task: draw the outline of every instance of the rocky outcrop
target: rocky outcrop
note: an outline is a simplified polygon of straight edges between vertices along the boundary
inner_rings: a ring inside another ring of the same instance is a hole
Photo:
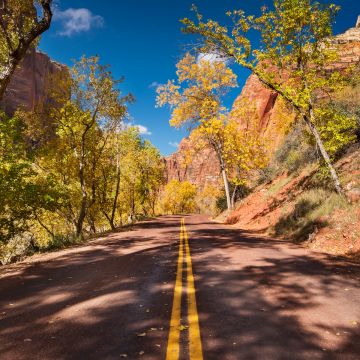
[[[15,72],[8,87],[2,103],[2,107],[9,116],[13,115],[18,108],[22,108],[28,111],[33,110],[36,104],[40,101],[48,101],[48,96],[46,93],[47,83],[51,75],[61,72],[67,73],[67,69],[65,66],[53,61],[45,54],[38,52],[34,49],[31,49],[28,53],[20,65]]]
[[[244,106],[253,108],[251,111],[252,115],[251,120],[252,126],[256,128],[261,136],[265,141],[270,153],[273,153],[279,146],[283,140],[291,122],[293,121],[294,115],[288,108],[283,100],[279,98],[278,94],[265,87],[255,75],[250,75],[239,97],[235,101],[230,116],[238,121],[241,127],[246,126],[244,122],[249,120],[238,116],[239,108],[244,107]]]
[[[235,101],[230,115],[239,122],[239,126],[246,126],[243,122],[244,120],[238,116],[240,107],[244,104],[253,107],[253,114],[252,121],[265,141],[268,145],[271,154],[281,145],[289,126],[295,115],[288,108],[282,99],[274,92],[265,87],[255,75],[251,75],[248,79],[239,96]],[[166,158],[167,176],[169,180],[176,178],[180,180],[188,180],[196,185],[201,187],[209,181],[215,183],[220,180],[218,164],[215,154],[209,150],[197,155],[189,165],[184,165],[183,159],[189,146],[188,140],[183,140],[177,152]],[[340,50],[338,61],[334,64],[334,68],[339,69],[345,69],[352,65],[359,64],[360,60],[360,24],[359,19],[357,26],[348,30],[344,33],[334,37],[332,41]]]
[[[200,152],[191,155],[191,159],[189,159],[190,151],[190,141],[185,137],[181,142],[177,151],[173,154],[165,158],[166,170],[166,177],[167,181],[174,179],[181,181],[187,180],[201,188],[207,185],[213,185],[218,186],[220,180],[219,162],[214,152],[209,149],[206,149]]]

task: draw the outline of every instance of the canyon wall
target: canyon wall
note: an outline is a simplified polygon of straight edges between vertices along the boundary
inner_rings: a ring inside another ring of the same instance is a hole
[[[33,110],[36,104],[40,101],[47,101],[46,86],[50,76],[57,73],[62,72],[67,73],[67,69],[65,66],[53,61],[45,54],[38,52],[34,49],[31,49],[27,54],[20,65],[16,70],[10,82],[3,100],[1,106],[9,116],[13,115],[17,108],[22,108],[28,111]]]
[[[251,75],[248,79],[239,96],[235,101],[232,109],[230,115],[239,121],[239,127],[244,126],[241,119],[237,118],[238,108],[245,103],[250,104],[254,109],[254,114],[253,121],[259,132],[269,146],[270,154],[278,149],[283,140],[290,123],[295,115],[291,113],[282,99],[274,92],[264,86],[255,75]],[[182,181],[187,180],[201,188],[208,183],[216,184],[221,181],[216,155],[210,149],[202,153],[196,154],[192,162],[184,161],[185,155],[190,146],[188,140],[184,139],[176,152],[165,159],[167,171],[167,180],[175,178]],[[339,59],[333,66],[337,69],[345,69],[352,65],[359,64],[360,60],[360,29],[358,26],[349,30],[342,34],[335,36],[332,40],[333,44],[340,47]]]

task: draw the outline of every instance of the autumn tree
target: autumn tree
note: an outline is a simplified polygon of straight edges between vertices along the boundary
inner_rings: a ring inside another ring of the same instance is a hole
[[[97,182],[99,178],[99,164],[110,134],[118,129],[127,112],[126,102],[132,99],[128,96],[122,97],[117,87],[119,82],[113,78],[108,66],[100,65],[98,57],[83,58],[71,68],[71,77],[65,79],[64,86],[69,88],[70,98],[66,100],[67,92],[61,91],[57,93],[59,103],[64,105],[59,108],[54,106],[51,117],[56,124],[57,144],[54,148],[62,148],[65,153],[59,155],[69,162],[67,166],[75,167],[81,195],[76,209],[70,209],[75,217],[76,235],[81,237],[84,221],[90,208],[96,203],[97,193]],[[57,170],[62,173],[61,169]]]
[[[195,200],[197,192],[196,186],[187,181],[182,182],[173,178],[165,187],[162,196],[162,204],[163,212],[169,214],[176,214],[191,213],[196,210],[196,204]]]
[[[157,92],[158,92],[157,105],[162,106],[169,104],[172,108],[172,116],[169,124],[178,128],[182,126],[187,125],[189,129],[193,129],[192,138],[197,138],[194,143],[211,147],[215,152],[218,158],[223,179],[225,192],[227,199],[228,208],[231,208],[230,193],[228,175],[225,162],[223,145],[224,143],[224,127],[227,117],[226,109],[222,104],[222,98],[229,89],[237,86],[236,79],[236,75],[221,61],[209,61],[203,58],[198,60],[190,54],[187,54],[177,65],[177,71],[178,81],[170,81],[166,84],[158,87]]]
[[[197,206],[201,213],[213,216],[218,215],[220,210],[217,205],[218,200],[222,197],[223,193],[219,187],[215,185],[210,184],[206,184],[204,187],[197,192],[196,201]]]
[[[204,21],[202,16],[195,7],[196,21],[187,18],[182,20],[185,26],[184,31],[187,33],[200,35],[204,41],[200,51],[214,53],[233,60],[238,64],[254,73],[264,85],[277,93],[291,105],[296,111],[299,119],[306,124],[315,140],[324,161],[330,173],[335,187],[338,193],[342,194],[342,187],[336,171],[318,128],[318,120],[317,113],[321,108],[321,98],[340,89],[344,84],[344,75],[330,67],[336,59],[336,51],[331,43],[332,25],[339,8],[332,4],[324,4],[311,0],[274,0],[272,8],[263,7],[260,16],[247,16],[242,9],[226,13],[232,22],[230,26],[224,26],[213,20]],[[251,36],[254,32],[258,32],[259,38]]]
[[[163,183],[164,164],[161,158],[159,151],[148,141],[144,141],[141,137],[136,127],[128,127],[119,132],[114,133],[106,147],[106,155],[100,165],[102,178],[99,184],[100,204],[101,211],[109,222],[111,228],[114,229],[129,217],[132,219],[139,213],[146,215],[155,215],[155,207],[159,194],[160,188]]]
[[[0,114],[0,243],[6,243],[16,236],[21,234],[29,229],[29,221],[36,219],[38,213],[44,210],[50,211],[54,211],[58,205],[58,201],[60,194],[57,190],[53,180],[51,176],[39,177],[37,169],[33,166],[31,153],[27,152],[27,145],[24,134],[26,129],[25,126],[19,117],[8,118],[6,115]]]
[[[1,0],[0,3],[0,100],[2,99],[11,78],[16,68],[24,57],[28,49],[40,35],[50,28],[52,17],[51,4],[53,0]],[[42,11],[41,17],[38,13],[39,6]]]

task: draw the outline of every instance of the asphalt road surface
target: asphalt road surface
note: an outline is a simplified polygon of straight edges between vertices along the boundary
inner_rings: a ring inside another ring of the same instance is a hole
[[[31,258],[26,261],[0,269],[0,360],[27,359],[138,359],[197,360],[206,359],[223,360],[260,359],[360,359],[360,266],[317,254],[285,241],[273,240],[214,223],[201,216],[169,216],[138,224],[131,231],[114,233],[95,240],[83,246]]]

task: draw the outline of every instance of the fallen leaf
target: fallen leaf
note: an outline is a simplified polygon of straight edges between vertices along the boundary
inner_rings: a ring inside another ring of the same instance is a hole
[[[145,352],[144,351],[140,351],[139,354],[139,355],[143,355]]]
[[[180,325],[179,328],[180,331],[184,331],[184,330],[188,329],[188,326]]]
[[[146,335],[146,333],[138,333],[137,336],[140,337],[145,337]]]
[[[120,354],[120,357],[123,358],[127,358],[127,354]]]
[[[33,340],[29,338],[27,338],[23,340],[25,341],[23,342],[30,342]]]
[[[146,309],[146,313],[149,313],[150,311],[150,309]]]

